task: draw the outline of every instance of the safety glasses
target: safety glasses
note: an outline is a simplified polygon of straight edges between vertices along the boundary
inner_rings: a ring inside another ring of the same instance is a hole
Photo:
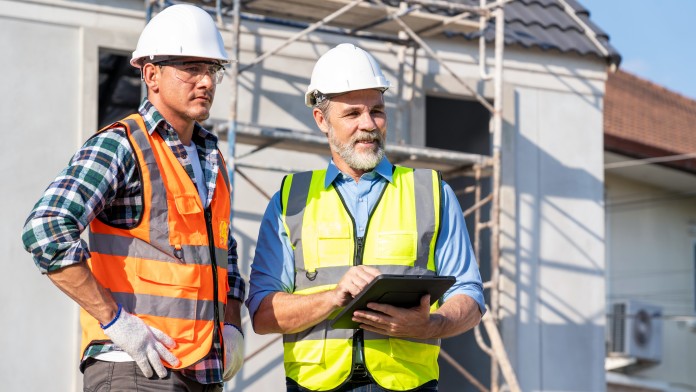
[[[214,84],[219,84],[222,80],[225,68],[218,63],[210,61],[172,61],[168,60],[155,63],[159,66],[169,66],[175,69],[175,77],[181,81],[186,83],[195,84],[201,81],[205,75],[209,75]]]

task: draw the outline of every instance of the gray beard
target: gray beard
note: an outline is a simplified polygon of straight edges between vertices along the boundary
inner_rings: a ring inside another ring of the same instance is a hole
[[[384,141],[381,134],[377,131],[371,132],[359,131],[355,133],[347,143],[343,144],[336,139],[333,128],[329,125],[329,142],[332,150],[338,154],[348,166],[355,170],[366,171],[370,171],[376,167],[385,155],[384,145]],[[368,151],[363,153],[356,151],[355,144],[359,141],[377,141],[376,149],[372,151]]]

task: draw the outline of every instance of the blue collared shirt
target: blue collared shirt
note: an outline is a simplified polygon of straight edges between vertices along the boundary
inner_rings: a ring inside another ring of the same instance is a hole
[[[280,291],[290,293],[294,293],[294,256],[289,238],[282,222],[280,195],[278,191],[269,203],[262,220],[254,259],[251,270],[249,296],[246,302],[252,322],[262,300],[269,294]],[[466,294],[476,301],[482,314],[485,313],[482,283],[478,267],[469,238],[461,208],[451,187],[443,181],[443,187],[441,231],[436,243],[435,258],[437,275],[454,275],[457,282],[444,294],[444,301],[456,294]],[[333,162],[329,163],[326,175],[325,188],[332,184],[342,194],[350,214],[354,217],[358,236],[364,236],[370,212],[374,207],[383,187],[392,181],[393,166],[385,157],[373,170],[362,175],[357,183],[348,175],[341,172]]]

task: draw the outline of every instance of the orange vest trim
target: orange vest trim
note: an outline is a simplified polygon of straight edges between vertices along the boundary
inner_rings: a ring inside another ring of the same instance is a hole
[[[207,214],[194,184],[167,144],[157,132],[148,135],[143,119],[137,113],[107,128],[124,127],[134,152],[141,178],[143,208],[141,220],[135,227],[128,229],[111,226],[95,218],[90,224],[90,259],[88,264],[94,276],[128,312],[140,317],[148,325],[162,330],[178,343],[171,351],[181,362],[177,369],[188,367],[205,357],[211,349],[214,333],[221,331],[228,290],[227,272],[228,234],[230,210],[230,189],[226,169],[221,157],[212,201]],[[81,309],[82,342],[81,349],[83,354],[89,345],[109,341],[96,320]],[[218,310],[218,328],[215,328],[216,306]]]

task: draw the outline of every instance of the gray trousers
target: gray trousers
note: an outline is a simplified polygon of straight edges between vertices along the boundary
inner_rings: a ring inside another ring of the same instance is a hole
[[[91,360],[84,370],[83,383],[84,392],[157,392],[161,391],[182,392],[223,392],[222,384],[205,385],[185,377],[178,372],[168,369],[168,375],[162,379],[158,378],[156,374],[151,378],[146,378],[135,362],[110,362]]]

